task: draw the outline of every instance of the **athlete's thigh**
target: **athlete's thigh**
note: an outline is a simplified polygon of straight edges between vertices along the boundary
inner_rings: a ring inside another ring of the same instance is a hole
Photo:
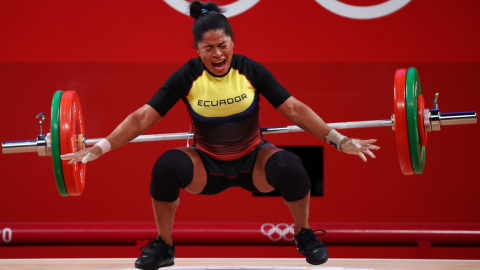
[[[187,186],[184,188],[191,193],[198,194],[202,192],[207,182],[207,174],[203,162],[201,158],[195,149],[186,147],[176,148],[186,153],[191,159],[194,166],[194,170],[192,182]]]
[[[258,190],[263,193],[269,192],[275,189],[267,182],[265,174],[265,165],[269,157],[276,152],[281,151],[286,151],[282,149],[274,146],[265,146],[260,149],[258,153],[252,174],[253,183]]]

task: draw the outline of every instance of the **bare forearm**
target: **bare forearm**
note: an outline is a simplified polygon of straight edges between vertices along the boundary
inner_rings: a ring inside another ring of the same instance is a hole
[[[301,102],[297,100],[293,97],[291,97],[277,109],[284,115],[293,123],[312,135],[322,140],[325,140],[325,136],[332,130],[311,108]]]
[[[281,105],[276,109],[280,112],[295,124],[312,135],[322,140],[326,140],[330,144],[345,153],[359,155],[364,161],[368,161],[363,153],[367,153],[370,157],[375,158],[375,156],[369,149],[376,150],[381,149],[377,146],[371,144],[377,141],[374,139],[368,140],[350,139],[336,132],[329,132],[333,130],[312,110],[306,105],[291,96]]]
[[[120,123],[115,129],[107,138],[111,145],[111,148],[114,149],[124,145],[143,133],[146,130],[143,130],[139,121],[131,114]]]
[[[128,143],[149,129],[157,122],[162,118],[159,114],[148,105],[145,105],[136,111],[130,114],[124,121],[120,123],[117,127],[107,138],[111,145],[111,148],[114,149]]]
[[[78,151],[78,152],[61,156],[62,160],[70,160],[69,164],[81,161],[85,163],[96,159],[110,150],[121,146],[129,142],[147,130],[162,118],[159,113],[154,110],[150,105],[145,105],[131,114],[123,121],[116,128],[107,138],[107,143],[103,140],[91,147]]]
[[[324,141],[326,135],[330,132],[331,128],[310,108],[304,104],[299,109],[298,117],[292,117],[291,121],[298,126],[307,132],[316,137]]]

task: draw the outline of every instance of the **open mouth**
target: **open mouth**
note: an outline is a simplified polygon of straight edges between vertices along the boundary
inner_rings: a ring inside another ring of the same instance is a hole
[[[217,69],[221,69],[225,66],[226,60],[225,58],[224,60],[220,60],[215,62],[212,62],[212,65]]]

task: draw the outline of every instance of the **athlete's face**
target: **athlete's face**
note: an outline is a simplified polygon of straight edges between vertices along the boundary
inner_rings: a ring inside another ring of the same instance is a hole
[[[229,69],[232,57],[233,57],[233,43],[231,37],[225,34],[223,30],[211,30],[204,33],[202,41],[198,43],[197,51],[199,54],[204,64],[211,73],[217,76],[221,76],[225,74]]]

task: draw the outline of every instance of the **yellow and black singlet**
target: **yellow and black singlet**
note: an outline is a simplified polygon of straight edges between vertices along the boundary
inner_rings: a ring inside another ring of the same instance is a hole
[[[171,75],[159,90],[147,103],[152,107],[163,117],[174,105],[180,98],[184,101],[191,116],[194,135],[194,146],[206,153],[214,159],[228,161],[237,159],[246,155],[262,141],[262,136],[259,125],[259,100],[261,94],[276,108],[292,95],[284,88],[264,66],[244,56],[234,54],[228,72],[220,77],[212,75],[204,65],[200,57],[192,59]]]

